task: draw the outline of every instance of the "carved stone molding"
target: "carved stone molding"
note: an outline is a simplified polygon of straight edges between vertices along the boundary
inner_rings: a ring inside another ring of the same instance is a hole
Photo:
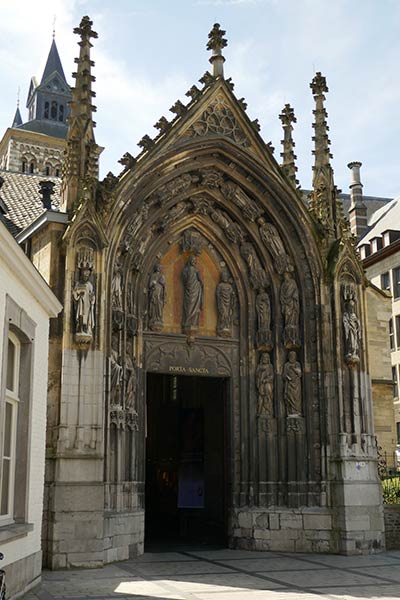
[[[205,240],[199,232],[191,228],[184,231],[180,245],[181,252],[187,252],[198,256],[200,255],[205,244]]]
[[[277,423],[276,419],[271,416],[259,414],[257,420],[258,418],[258,429],[259,433],[266,434],[277,434]]]

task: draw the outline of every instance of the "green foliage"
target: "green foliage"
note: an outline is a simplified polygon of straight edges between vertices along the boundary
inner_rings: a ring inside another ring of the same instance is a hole
[[[400,479],[399,475],[394,477],[391,477],[383,480],[382,483],[383,496],[383,500],[385,504],[400,504]]]

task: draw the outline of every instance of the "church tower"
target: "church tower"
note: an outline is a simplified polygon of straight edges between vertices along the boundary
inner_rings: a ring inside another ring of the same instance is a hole
[[[59,177],[61,176],[62,155],[65,145],[65,140],[68,128],[67,121],[69,114],[68,102],[71,98],[71,91],[65,77],[55,40],[54,35],[42,77],[39,84],[34,76],[31,79],[26,106],[28,110],[28,120],[24,123],[18,105],[11,126],[6,131],[0,143],[0,168],[8,171]]]

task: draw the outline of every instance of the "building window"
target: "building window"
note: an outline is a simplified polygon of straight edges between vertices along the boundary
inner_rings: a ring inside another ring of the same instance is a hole
[[[400,349],[400,315],[399,315],[395,317],[396,336],[396,345],[397,349]]]
[[[44,118],[47,119],[49,118],[49,103],[50,102],[46,101],[44,107]]]
[[[390,318],[389,323],[389,333],[390,345],[390,349],[391,351],[395,350],[394,327],[393,329],[393,320],[394,319]]]
[[[400,296],[400,267],[396,267],[398,268],[393,269],[393,294],[394,298],[399,298]]]
[[[400,422],[396,422],[397,439],[397,443],[400,444]]]
[[[51,104],[51,119],[55,120],[57,119],[58,105],[56,101],[52,101]]]
[[[29,171],[32,175],[34,172],[34,170],[35,166],[33,160],[30,164],[29,169]]]
[[[47,165],[45,168],[45,175],[48,176],[50,175],[50,167]]]
[[[6,373],[6,385],[2,439],[1,471],[0,496],[0,515],[1,519],[13,519],[14,494],[15,466],[16,462],[16,429],[19,399],[19,377],[20,355],[20,345],[18,339],[10,331],[8,339]]]
[[[55,176],[58,177],[60,176],[60,170],[61,169],[57,168],[55,170]]]
[[[390,273],[388,272],[386,272],[381,275],[381,288],[382,290],[391,291],[390,278]]]
[[[398,397],[398,387],[397,370],[397,366],[393,366],[392,368],[392,372],[393,390],[393,397],[397,399]]]
[[[21,169],[24,174],[27,170],[27,163],[24,159],[22,162],[22,166]]]
[[[59,121],[62,122],[64,121],[64,107],[65,106],[61,105],[59,107]]]

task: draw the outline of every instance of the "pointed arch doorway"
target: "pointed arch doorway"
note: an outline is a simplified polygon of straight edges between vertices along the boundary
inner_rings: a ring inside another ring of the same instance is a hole
[[[209,543],[227,545],[227,518],[229,473],[228,412],[229,378],[182,373],[186,368],[181,366],[177,373],[160,373],[148,372],[146,376],[147,416],[146,443],[145,526],[145,544],[160,543]]]

